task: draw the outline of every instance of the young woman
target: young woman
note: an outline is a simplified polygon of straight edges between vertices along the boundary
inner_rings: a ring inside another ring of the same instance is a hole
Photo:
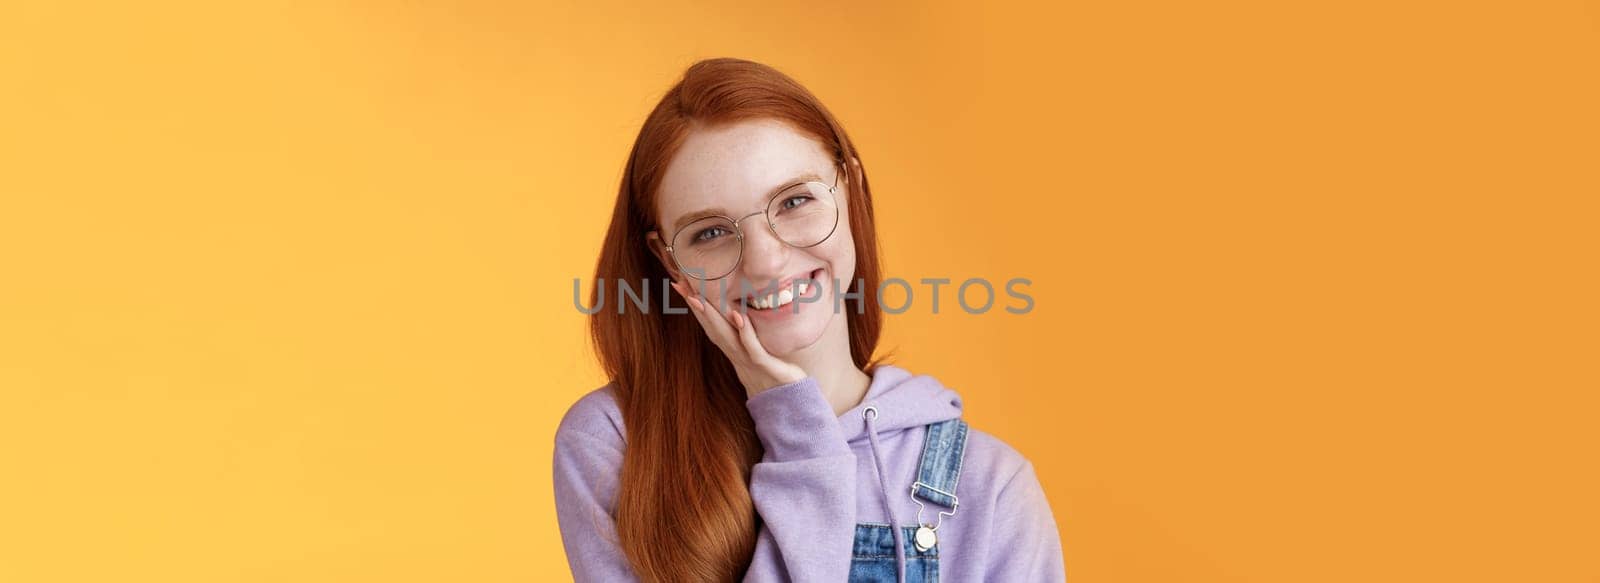
[[[629,157],[597,269],[591,330],[599,358],[612,382],[580,398],[565,415],[555,437],[554,488],[564,546],[576,581],[1063,581],[1062,554],[1053,515],[1030,463],[1011,447],[961,421],[961,397],[934,379],[871,360],[883,321],[875,298],[880,276],[870,190],[859,152],[830,112],[800,84],[770,67],[739,59],[712,59],[692,65],[646,119]],[[617,296],[618,283],[645,290],[642,305]]]

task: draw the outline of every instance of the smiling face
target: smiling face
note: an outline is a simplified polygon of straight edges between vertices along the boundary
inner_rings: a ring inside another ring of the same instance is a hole
[[[835,279],[846,289],[854,276],[855,254],[845,201],[848,194],[843,170],[817,141],[781,121],[762,119],[692,130],[667,167],[657,193],[659,243],[651,246],[675,278],[701,290],[713,306],[722,305],[747,313],[764,348],[773,355],[782,356],[812,346],[825,337],[847,345],[848,335],[844,312],[834,314]],[[718,214],[737,220],[743,235],[741,258],[732,272],[721,278],[703,281],[682,275],[665,245],[673,245],[681,261],[690,253],[689,244],[702,249],[716,244],[737,246],[741,243],[732,232],[696,218]],[[781,224],[787,216],[827,216],[837,206],[837,223],[824,241],[808,247],[795,247],[778,238],[787,226],[774,231],[764,218],[770,202]],[[746,288],[772,292],[774,283],[793,291],[793,280],[814,279],[819,285],[807,286],[804,300],[764,310],[760,307],[774,303],[767,293],[745,294]],[[816,188],[785,189],[808,180],[834,186],[833,201],[817,200],[827,193]]]

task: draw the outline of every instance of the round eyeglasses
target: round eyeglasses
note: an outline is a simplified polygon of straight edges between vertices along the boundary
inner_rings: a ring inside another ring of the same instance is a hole
[[[736,269],[742,258],[745,235],[739,223],[753,216],[763,215],[772,234],[786,245],[799,248],[813,247],[827,240],[836,229],[839,215],[836,194],[840,171],[835,164],[836,173],[833,186],[814,181],[792,184],[779,189],[767,202],[765,209],[738,218],[716,215],[701,217],[679,228],[666,247],[680,271],[695,279],[712,280],[725,277]]]

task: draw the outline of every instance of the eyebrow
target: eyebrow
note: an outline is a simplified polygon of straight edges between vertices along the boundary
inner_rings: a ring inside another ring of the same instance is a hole
[[[717,215],[732,216],[727,210],[721,207],[712,207],[686,214],[678,219],[672,226],[672,232],[663,234],[670,237],[674,235],[685,226],[697,220]],[[813,171],[806,171],[772,188],[759,199],[765,201],[785,189],[800,184],[811,181],[823,182],[823,178]]]

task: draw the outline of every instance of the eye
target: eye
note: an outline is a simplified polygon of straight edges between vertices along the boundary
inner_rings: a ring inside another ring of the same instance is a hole
[[[694,234],[692,241],[696,243],[708,242],[732,233],[730,231],[720,226],[713,226],[702,230]]]
[[[790,210],[804,205],[815,199],[814,197],[804,194],[789,197],[779,202],[779,206],[780,210]]]

